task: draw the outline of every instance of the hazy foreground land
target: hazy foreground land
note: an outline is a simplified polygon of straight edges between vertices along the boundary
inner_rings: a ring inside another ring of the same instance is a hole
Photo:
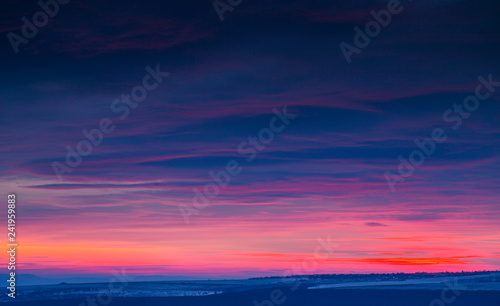
[[[326,305],[353,306],[358,305],[389,306],[393,305],[418,306],[438,306],[442,305],[465,306],[500,306],[500,272],[479,272],[475,273],[395,274],[345,275],[318,275],[283,278],[274,277],[243,280],[180,281],[144,282],[127,282],[121,290],[116,283],[113,290],[109,292],[109,283],[85,284],[65,284],[42,286],[23,286],[18,288],[18,295],[15,302],[5,296],[1,301],[19,305],[72,305],[76,306],[87,305],[104,305],[104,302],[111,301],[105,305],[215,305],[219,306],[236,305],[272,306],[277,305],[307,305],[314,306]],[[98,295],[103,297],[97,301]]]

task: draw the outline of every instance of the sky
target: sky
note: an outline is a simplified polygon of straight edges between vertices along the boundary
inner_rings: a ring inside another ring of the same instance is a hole
[[[355,27],[362,29],[375,19],[370,11],[388,10],[388,1],[244,1],[219,16],[211,1],[69,1],[31,38],[17,46],[17,54],[8,34],[22,35],[23,15],[30,20],[42,8],[34,1],[3,1],[1,22],[0,129],[0,184],[5,204],[9,193],[17,194],[18,270],[40,276],[69,275],[107,275],[122,268],[135,275],[177,275],[199,277],[247,277],[291,274],[500,270],[500,94],[500,87],[484,85],[482,81],[500,82],[500,7],[495,0],[402,1],[388,25],[347,60],[340,47],[342,41],[355,47]],[[434,137],[432,154],[414,153],[414,162],[423,155],[424,161],[411,170],[399,164],[419,149],[416,142]],[[68,149],[87,151],[84,132],[99,129],[91,153],[67,160]],[[453,108],[474,100],[479,85],[481,95],[489,94],[471,111],[459,113]],[[122,102],[132,94],[141,102]],[[219,172],[232,170],[229,181]],[[223,179],[218,183],[211,177],[218,173]],[[386,178],[396,179],[392,189]],[[252,146],[250,136],[261,141]]]

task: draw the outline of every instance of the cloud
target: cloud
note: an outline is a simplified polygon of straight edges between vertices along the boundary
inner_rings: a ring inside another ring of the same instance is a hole
[[[385,227],[389,225],[387,225],[382,223],[376,222],[369,222],[364,224],[367,226],[372,227]]]

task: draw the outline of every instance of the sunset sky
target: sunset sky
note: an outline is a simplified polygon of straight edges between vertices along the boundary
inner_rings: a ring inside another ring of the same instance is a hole
[[[245,277],[279,275],[311,261],[321,241],[331,239],[329,258],[314,259],[314,267],[303,273],[345,273],[500,270],[500,86],[456,129],[442,118],[444,113],[475,92],[480,76],[500,82],[500,9],[496,0],[401,1],[403,9],[348,65],[339,46],[342,41],[353,44],[355,26],[362,28],[373,19],[369,11],[387,9],[387,1],[244,1],[220,20],[211,1],[69,1],[16,55],[6,33],[21,33],[23,15],[30,17],[41,8],[33,1],[6,1],[2,11],[0,57],[0,184],[5,204],[9,193],[17,194],[18,270],[42,276],[91,274],[104,275],[123,268],[135,275],[176,275],[206,277]],[[414,140],[430,138],[435,127],[443,129],[448,138],[392,192],[384,178],[387,171],[398,173],[399,156],[406,158],[417,148]],[[116,128],[60,181],[54,173],[53,162],[65,164],[67,146],[75,148],[85,137],[81,131],[96,129],[103,118],[109,118]],[[231,159],[237,161],[242,169],[220,193],[186,223],[179,207],[191,207],[195,193],[213,180],[209,173],[224,170]],[[142,83],[148,67],[158,67],[169,75],[122,120],[111,108],[112,102]],[[257,136],[284,107],[295,117],[249,162],[237,149],[250,136]],[[1,224],[6,224],[6,214],[1,213]]]

